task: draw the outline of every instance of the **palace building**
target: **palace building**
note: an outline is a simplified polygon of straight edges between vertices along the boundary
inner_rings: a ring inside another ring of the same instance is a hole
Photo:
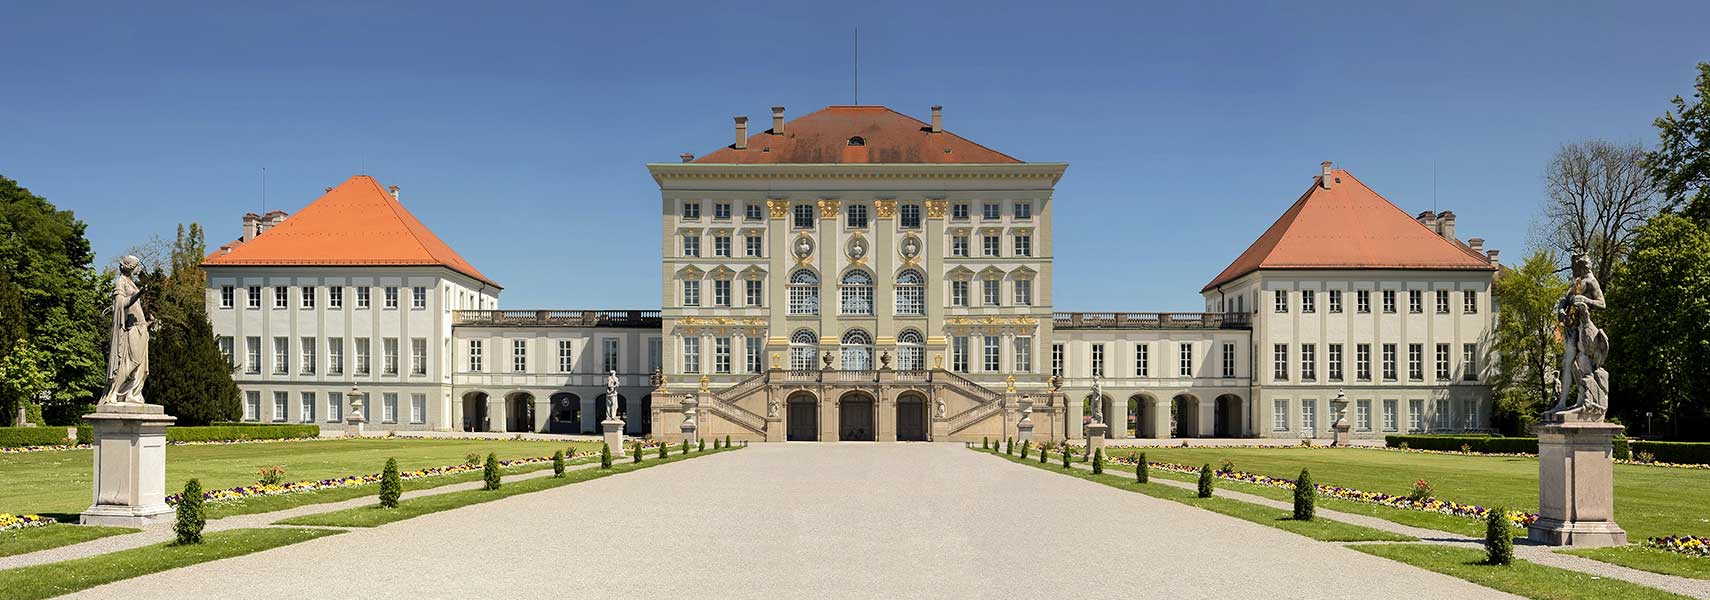
[[[750,133],[746,117],[735,117],[733,143],[702,156],[645,165],[660,190],[661,309],[613,311],[499,309],[500,288],[408,213],[394,188],[358,174],[295,214],[245,215],[243,236],[207,257],[209,313],[244,394],[244,419],[343,426],[354,390],[371,428],[592,433],[613,401],[630,435],[676,439],[691,396],[701,434],[750,440],[964,440],[1015,435],[1018,420],[1028,418],[1038,439],[1077,439],[1095,416],[1110,424],[1111,437],[1330,437],[1331,424],[1345,415],[1356,437],[1398,432],[1483,430],[1491,404],[1484,347],[1496,321],[1489,287],[1499,268],[1496,251],[1457,237],[1453,212],[1411,215],[1328,161],[1276,222],[1201,290],[1204,313],[1062,313],[1052,311],[1054,189],[1067,164],[1026,162],[948,131],[937,106],[925,122],[881,106],[833,106],[790,120],[775,106],[769,128]],[[606,398],[605,372],[619,373],[617,398]]]

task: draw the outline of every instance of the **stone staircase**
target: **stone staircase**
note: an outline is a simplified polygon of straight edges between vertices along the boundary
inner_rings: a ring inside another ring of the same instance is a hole
[[[952,393],[972,402],[973,406],[947,418],[949,424],[948,433],[953,435],[1001,414],[1004,409],[1004,394],[985,387],[955,373],[939,369],[927,371],[896,371],[886,370],[856,371],[834,370],[812,371],[772,371],[756,374],[713,393],[711,402],[702,404],[699,408],[755,433],[764,436],[769,423],[765,417],[741,406],[738,402],[756,394],[762,393],[773,383],[820,383],[830,385],[922,384],[933,388],[936,393]]]

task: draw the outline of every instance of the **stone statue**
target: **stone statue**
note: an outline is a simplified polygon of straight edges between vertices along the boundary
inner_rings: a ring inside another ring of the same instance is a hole
[[[1564,345],[1557,392],[1558,402],[1546,413],[1546,420],[1602,422],[1608,407],[1608,374],[1602,367],[1609,351],[1608,335],[1592,322],[1591,310],[1606,308],[1605,299],[1599,283],[1590,269],[1590,259],[1582,253],[1573,256],[1573,282],[1568,292],[1556,307],[1558,322],[1557,333]]]
[[[935,418],[943,419],[946,415],[946,406],[945,401],[941,398],[937,398],[935,401]]]
[[[768,400],[767,411],[767,418],[777,418],[780,410],[780,402],[775,398],[771,398]]]
[[[140,267],[140,259],[132,254],[120,258],[120,270],[114,279],[112,311],[113,317],[108,365],[108,389],[97,404],[144,404],[143,389],[148,373],[148,360],[151,323],[143,310],[140,289],[134,279]]]
[[[619,382],[616,371],[611,369],[608,373],[606,381],[607,393],[607,401],[606,405],[607,410],[606,421],[617,421],[617,405],[619,401],[617,393]]]
[[[1092,391],[1088,401],[1092,404],[1092,409],[1091,413],[1093,422],[1100,423],[1104,422],[1102,411],[1102,401],[1103,397],[1101,380],[1095,374]]]

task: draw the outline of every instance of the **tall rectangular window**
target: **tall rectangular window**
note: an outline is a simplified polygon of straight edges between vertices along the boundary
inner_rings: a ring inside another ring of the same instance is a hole
[[[1316,381],[1316,344],[1307,343],[1309,344],[1302,344],[1301,351],[1301,381]]]
[[[619,340],[615,338],[602,338],[603,371],[608,372],[619,371]]]
[[[1409,314],[1419,314],[1423,313],[1422,290],[1408,290],[1409,306]]]
[[[1144,343],[1137,343],[1134,348],[1135,350],[1135,377],[1145,378],[1149,376],[1149,346]]]
[[[1438,381],[1447,381],[1450,377],[1451,372],[1450,355],[1450,344],[1438,343],[1435,349],[1435,376]]]
[[[1226,342],[1222,344],[1222,376],[1225,378],[1231,378],[1235,377],[1236,370],[1235,343]]]
[[[752,307],[759,307],[763,306],[763,282],[759,279],[744,279],[745,297],[745,306]]]
[[[1474,314],[1478,313],[1478,294],[1476,290],[1463,290],[1463,313],[1468,314]]]
[[[1179,344],[1179,376],[1184,377],[1193,377],[1193,344],[1186,342]]]
[[[1338,382],[1343,380],[1344,370],[1343,359],[1344,361],[1343,348],[1343,344],[1338,343],[1328,344],[1327,366],[1329,380]]]
[[[318,361],[316,343],[316,338],[312,337],[302,337],[300,340],[301,356],[300,367],[300,373],[305,374],[315,374]]]
[[[651,373],[658,370],[662,367],[662,344],[663,342],[661,338],[648,338],[646,345],[646,363],[642,372]]]
[[[1356,400],[1355,429],[1361,432],[1368,432],[1372,431],[1372,411],[1371,400],[1367,399]]]
[[[393,392],[388,392],[382,394],[382,423],[397,423],[398,419],[398,394]]]
[[[275,337],[273,340],[273,367],[272,372],[275,374],[287,374],[289,371],[289,339],[284,337]]]
[[[344,373],[344,339],[333,337],[327,339],[328,358],[327,367],[328,365],[327,373],[333,375],[338,375]]]
[[[1435,312],[1438,314],[1450,314],[1450,294],[1449,290],[1435,290]]]
[[[419,310],[427,308],[427,288],[422,286],[417,286],[412,288],[412,308]]]
[[[1304,435],[1316,435],[1316,400],[1301,400],[1301,433]]]
[[[683,257],[700,257],[700,236],[697,234],[686,233],[681,236],[681,252]]]
[[[371,288],[365,286],[354,288],[355,292],[356,308],[364,310],[371,308]]]
[[[799,270],[793,273],[787,288],[789,305],[788,315],[813,315],[818,314],[818,301],[820,290],[818,284],[818,280],[812,273],[805,270]]]
[[[528,371],[528,349],[527,340],[523,339],[512,339],[512,371],[518,373],[524,373]]]
[[[1334,314],[1343,312],[1342,299],[1342,290],[1328,290],[1328,312]]]
[[[1028,279],[1018,279],[1014,281],[1015,305],[1020,306],[1032,306],[1032,281]]]
[[[754,374],[764,371],[763,348],[764,338],[759,336],[751,336],[744,337],[745,343],[745,355],[746,373]]]
[[[1014,251],[1014,255],[1020,257],[1031,257],[1031,234],[1017,234],[1013,236]]]
[[[726,235],[714,235],[714,256],[727,258],[732,257],[732,241],[730,236]]]
[[[683,305],[687,307],[698,307],[700,304],[700,281],[696,280],[685,280],[682,282],[683,296]]]
[[[1397,345],[1392,343],[1382,344],[1382,356],[1383,378],[1387,381],[1393,381],[1398,378],[1397,363]]]
[[[483,340],[468,340],[468,370],[472,372],[481,372],[484,370],[483,351]]]
[[[983,372],[990,373],[995,373],[1001,371],[1001,354],[1000,337],[993,335],[985,335],[983,338]]]
[[[810,204],[796,204],[791,207],[792,213],[792,226],[796,229],[812,229],[814,225],[814,206]]]
[[[899,227],[905,229],[919,229],[921,226],[921,207],[917,204],[902,204],[898,206]]]
[[[762,253],[762,237],[759,235],[749,235],[744,237],[745,243],[745,257],[761,257]]]
[[[415,424],[422,424],[426,422],[427,412],[427,405],[426,394],[417,393],[411,395],[411,404],[410,423]]]
[[[427,338],[411,338],[411,371],[412,375],[423,376],[427,374]]]
[[[1315,313],[1316,309],[1316,295],[1314,290],[1303,290],[1301,293],[1301,313]]]
[[[220,294],[220,308],[225,309],[229,309],[235,307],[235,290],[234,286],[227,285],[221,287]]]
[[[1059,377],[1063,376],[1065,365],[1065,345],[1061,343],[1055,343],[1052,345],[1051,368],[1051,375]]]
[[[1001,239],[998,235],[992,234],[982,235],[982,248],[984,257],[996,257],[1000,256],[1001,246]]]
[[[1288,292],[1285,290],[1274,290],[1274,312],[1279,313],[1285,313],[1289,312]]]
[[[245,403],[243,409],[243,421],[259,421],[260,417],[260,410],[261,403],[259,391],[250,390],[245,392]]]
[[[1288,344],[1279,344],[1273,344],[1273,379],[1283,381],[1289,380],[1288,363]]]
[[[731,373],[732,363],[731,337],[714,337],[715,355],[714,372],[720,374],[727,374]]]
[[[732,305],[731,296],[731,281],[726,279],[713,280],[714,288],[714,306],[721,307],[728,307]]]
[[[1273,401],[1273,431],[1288,431],[1288,400],[1284,399],[1278,399]]]
[[[1463,380],[1468,381],[1477,381],[1479,376],[1479,369],[1476,343],[1467,343],[1463,345],[1463,361],[1462,365],[1463,373]]]
[[[261,287],[257,286],[248,286],[246,289],[246,307],[250,309],[257,309],[261,308],[262,299],[261,296]]]
[[[961,373],[968,373],[970,370],[969,364],[970,360],[969,353],[969,336],[954,336],[951,338],[952,362],[952,370]]]
[[[277,391],[273,393],[273,399],[271,421],[276,422],[285,422],[288,417],[288,412],[289,396],[288,392]]]
[[[1105,345],[1100,343],[1091,344],[1090,351],[1090,356],[1091,376],[1101,378],[1105,376],[1104,366],[1105,352]]]
[[[1397,400],[1393,399],[1387,399],[1383,401],[1383,431],[1388,432],[1396,432],[1398,428],[1398,411]]]
[[[300,397],[300,422],[305,423],[313,423],[315,420],[315,412],[317,401],[315,392],[301,392]]]
[[[683,371],[686,373],[700,373],[700,338],[693,335],[682,337],[683,357]]]
[[[969,306],[969,282],[965,280],[957,280],[951,282],[950,288],[951,296],[951,305],[957,307],[965,307]]]
[[[967,235],[955,235],[951,237],[951,242],[950,257],[969,257],[969,240]]]
[[[986,279],[982,281],[982,292],[983,305],[988,306],[999,306],[1001,297],[1001,281],[996,279]]]
[[[1033,369],[1031,355],[1033,337],[1027,336],[1018,336],[1013,339],[1014,348],[1013,351],[1014,355],[1015,371],[1021,373],[1032,373]]]
[[[233,337],[229,336],[218,336],[216,339],[217,346],[223,358],[225,365],[229,368],[234,368],[237,366],[235,354],[235,341]]]
[[[384,290],[384,309],[397,309],[399,306],[399,292],[397,287],[386,287]]]
[[[288,309],[288,295],[289,289],[284,286],[279,286],[274,288],[274,309]]]
[[[299,289],[299,306],[303,309],[312,309],[316,307],[316,286],[304,286]]]
[[[1383,312],[1387,314],[1392,314],[1397,312],[1397,305],[1396,294],[1394,290],[1382,290]]]
[[[1439,432],[1451,430],[1453,419],[1450,402],[1446,399],[1437,399],[1434,403],[1434,429]]]
[[[1371,299],[1369,290],[1356,290],[1356,307],[1357,313],[1365,314],[1371,312]]]
[[[1420,399],[1410,399],[1408,402],[1408,432],[1420,432],[1424,431],[1423,422],[1423,411],[1424,401]]]
[[[856,229],[866,229],[868,226],[868,205],[855,203],[846,207],[846,227]]]
[[[1409,371],[1409,379],[1413,381],[1421,381],[1424,379],[1423,358],[1423,344],[1409,344],[1408,349]]]
[[[334,286],[328,288],[328,307],[331,309],[342,309],[343,305],[344,288],[339,286]]]
[[[1356,376],[1359,381],[1370,381],[1372,378],[1372,367],[1371,344],[1362,343],[1356,345]]]
[[[326,417],[326,422],[331,423],[338,423],[344,418],[343,405],[343,394],[340,392],[328,392],[328,409]]]

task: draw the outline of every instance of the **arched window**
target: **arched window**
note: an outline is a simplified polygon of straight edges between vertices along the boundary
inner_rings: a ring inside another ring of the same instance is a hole
[[[897,280],[895,294],[896,314],[901,315],[919,316],[925,314],[925,277],[918,271],[909,268],[898,275]]]
[[[842,366],[843,370],[873,370],[873,342],[871,336],[865,330],[853,329],[844,334],[841,340]]]
[[[898,371],[919,371],[925,369],[923,338],[918,331],[911,329],[905,329],[897,336]]]
[[[801,269],[791,274],[788,287],[789,315],[818,315],[819,278],[812,271]]]
[[[800,371],[814,370],[818,339],[816,334],[812,330],[800,329],[793,333],[790,340],[790,369]]]
[[[855,136],[847,139],[847,146],[865,146],[865,139],[859,136]]]
[[[840,287],[841,309],[841,314],[848,315],[873,315],[874,294],[872,277],[864,271],[858,270],[852,270],[843,276]]]

